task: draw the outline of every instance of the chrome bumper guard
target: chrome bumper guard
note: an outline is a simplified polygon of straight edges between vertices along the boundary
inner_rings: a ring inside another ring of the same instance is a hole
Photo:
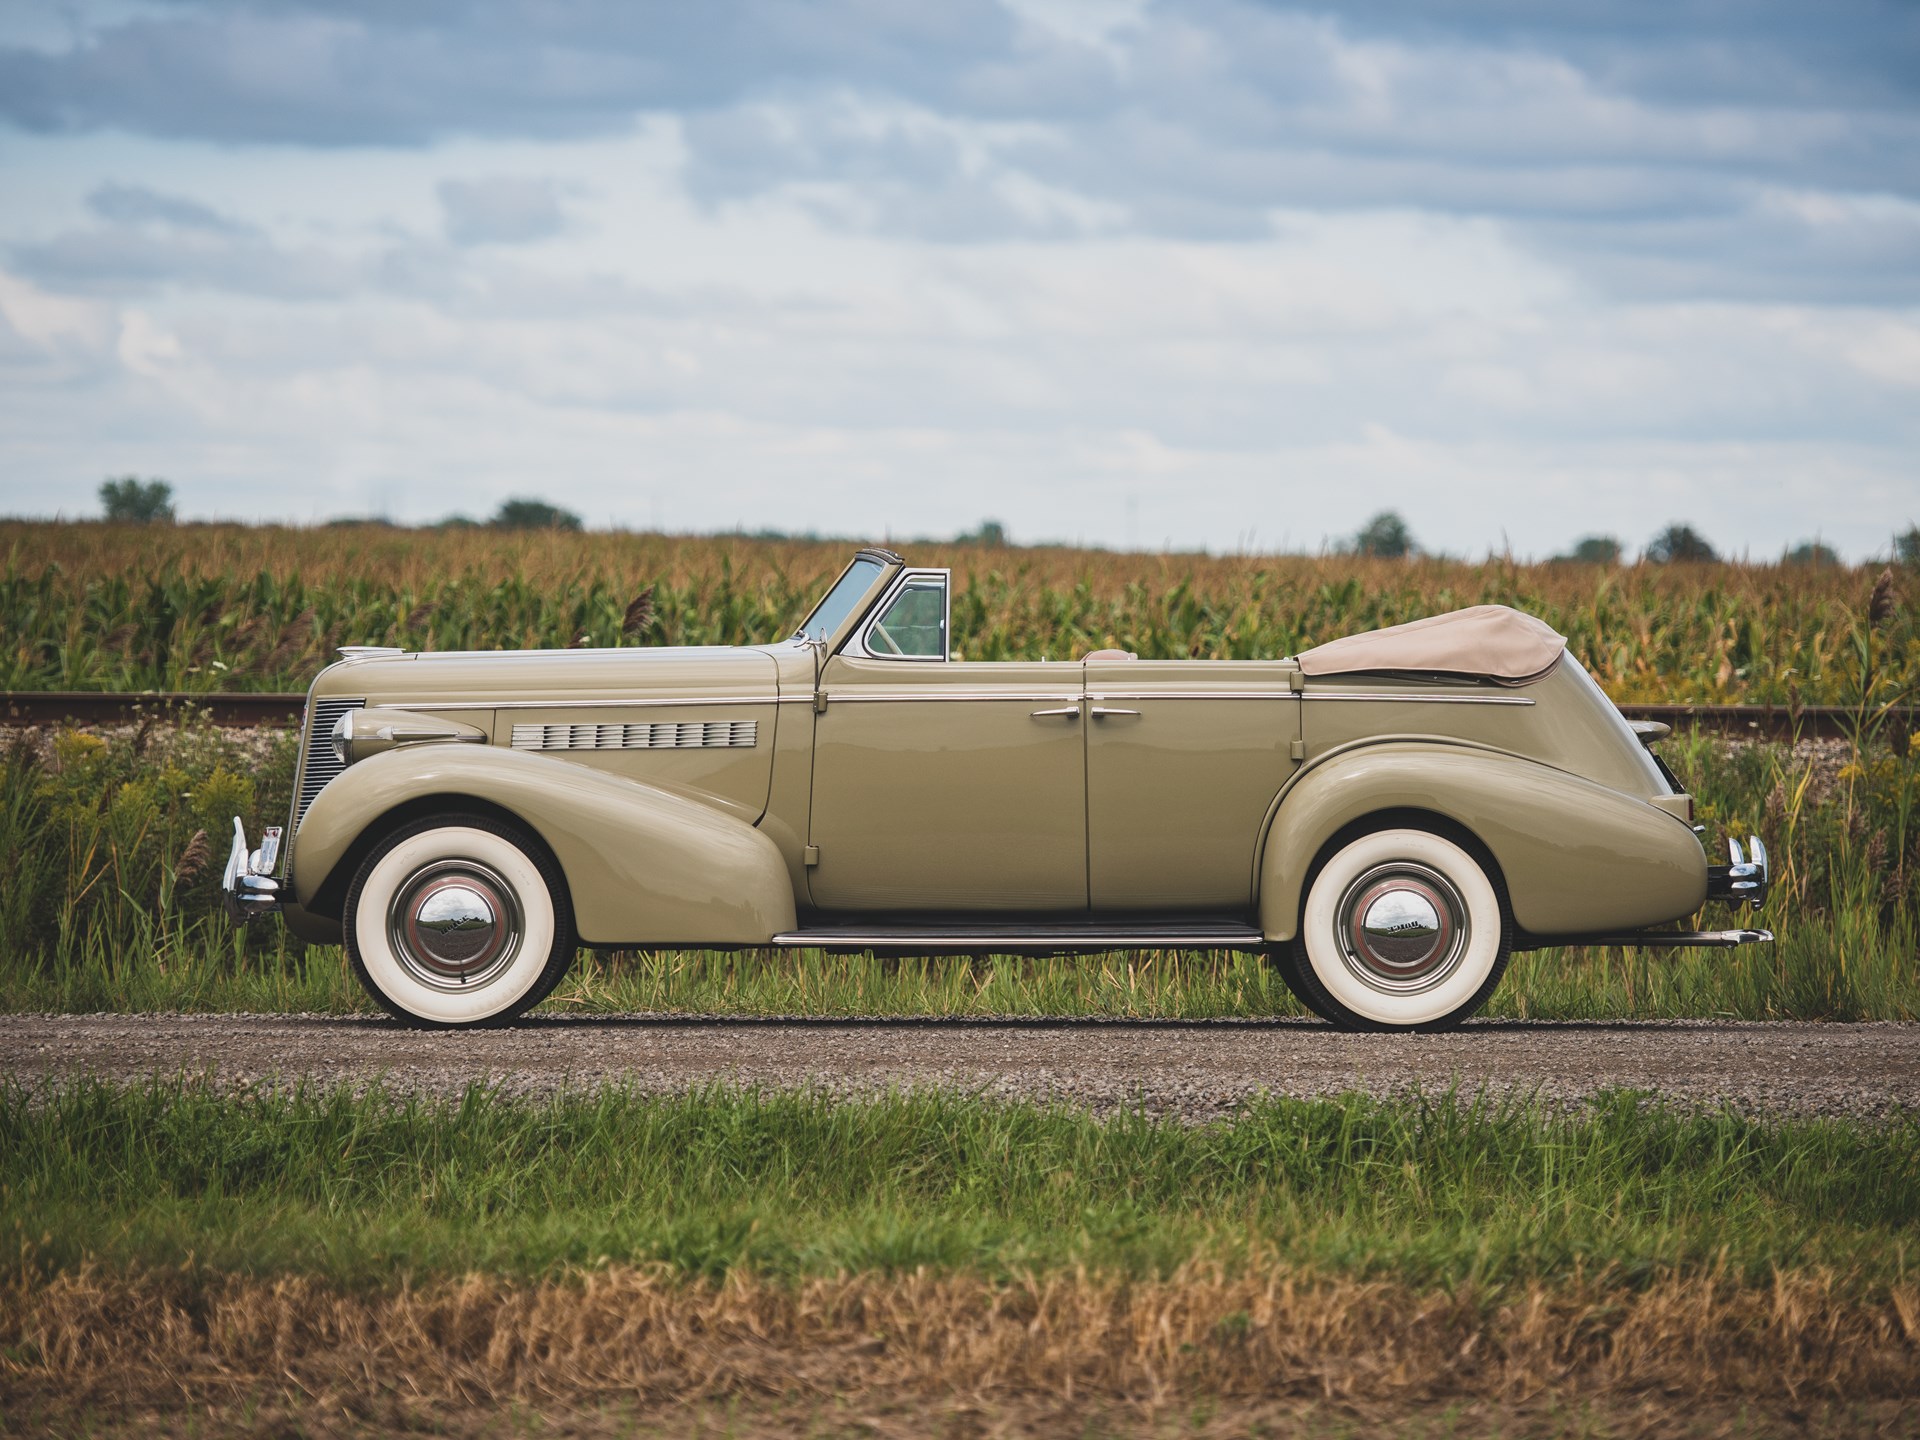
[[[1729,837],[1728,842],[1731,863],[1726,866],[1709,866],[1708,898],[1736,904],[1743,902],[1753,909],[1760,909],[1770,889],[1770,867],[1767,849],[1759,835],[1750,836],[1745,850],[1739,840]]]
[[[283,832],[281,827],[266,827],[260,848],[249,851],[242,821],[236,816],[234,820],[234,839],[222,881],[224,899],[229,915],[242,924],[258,915],[278,910],[283,903],[280,881],[273,877]]]

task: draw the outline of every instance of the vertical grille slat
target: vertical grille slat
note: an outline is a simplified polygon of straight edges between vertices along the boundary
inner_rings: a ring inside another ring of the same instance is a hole
[[[311,705],[292,826],[296,832],[307,809],[323,787],[344,768],[334,754],[330,742],[332,730],[342,713],[365,706],[364,699],[326,699],[316,701]]]

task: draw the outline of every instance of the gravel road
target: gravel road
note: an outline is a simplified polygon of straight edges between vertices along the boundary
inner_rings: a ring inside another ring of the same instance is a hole
[[[209,1073],[228,1085],[305,1077],[325,1084],[381,1079],[398,1090],[445,1094],[480,1080],[530,1095],[617,1082],[663,1092],[718,1081],[776,1087],[818,1086],[846,1094],[915,1084],[1062,1101],[1102,1110],[1125,1104],[1205,1120],[1260,1092],[1306,1097],[1356,1090],[1380,1094],[1459,1087],[1573,1102],[1613,1086],[1646,1089],[1688,1105],[1728,1104],[1747,1111],[1879,1117],[1897,1109],[1920,1110],[1920,1025],[1690,1022],[1478,1022],[1455,1034],[1427,1036],[1346,1035],[1303,1021],[1246,1022],[963,1020],[777,1020],[627,1016],[533,1019],[512,1030],[426,1034],[368,1018],[223,1015],[0,1016],[0,1071],[31,1084],[89,1073],[118,1080]]]

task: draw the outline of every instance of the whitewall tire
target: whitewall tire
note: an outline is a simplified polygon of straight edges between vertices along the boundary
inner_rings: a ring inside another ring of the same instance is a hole
[[[1511,924],[1499,884],[1467,849],[1447,837],[1421,830],[1396,827],[1361,835],[1333,854],[1314,879],[1304,906],[1286,975],[1307,1007],[1345,1029],[1428,1030],[1451,1028],[1478,1011],[1500,981],[1511,950]]]
[[[343,919],[345,945],[355,971],[374,999],[398,1019],[423,1027],[451,1028],[503,1023],[538,1003],[558,982],[572,961],[576,940],[564,882],[546,850],[514,826],[488,818],[460,816],[425,820],[401,829],[378,845],[362,864],[347,895]]]

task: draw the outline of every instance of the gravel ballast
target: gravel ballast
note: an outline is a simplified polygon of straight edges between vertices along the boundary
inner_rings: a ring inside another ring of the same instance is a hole
[[[1059,1101],[1105,1111],[1121,1105],[1205,1121],[1262,1092],[1301,1098],[1360,1091],[1379,1096],[1448,1089],[1576,1103],[1609,1088],[1641,1089],[1686,1106],[1728,1105],[1745,1112],[1873,1118],[1920,1107],[1920,1025],[1712,1022],[1479,1022],[1445,1035],[1352,1035],[1305,1021],[814,1020],[635,1016],[530,1019],[509,1030],[418,1032],[372,1017],[222,1015],[0,1015],[0,1071],[29,1086],[88,1074],[123,1082],[155,1076],[208,1075],[227,1085],[308,1080],[323,1084],[381,1082],[406,1093],[446,1095],[479,1081],[531,1096],[616,1083],[665,1093],[713,1083],[867,1093],[894,1087],[940,1086],[999,1097]]]

